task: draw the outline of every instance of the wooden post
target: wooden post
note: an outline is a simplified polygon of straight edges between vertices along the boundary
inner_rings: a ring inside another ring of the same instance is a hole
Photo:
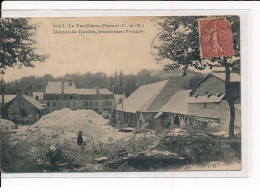
[[[1,113],[0,114],[1,114],[1,118],[4,118],[5,117],[4,113],[5,115],[4,99],[4,80],[3,76],[4,78],[3,74],[4,76],[4,72],[2,69],[1,74],[2,75],[1,82],[1,95],[2,93],[1,98],[2,98],[1,107],[1,111],[0,109]]]
[[[122,114],[121,123],[121,127],[123,124],[123,115],[124,117],[123,112],[123,98],[122,101],[122,111],[121,116]]]

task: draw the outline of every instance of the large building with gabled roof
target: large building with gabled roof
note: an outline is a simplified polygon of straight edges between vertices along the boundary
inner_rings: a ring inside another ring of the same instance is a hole
[[[82,109],[90,109],[94,110],[99,113],[101,113],[104,111],[112,112],[115,107],[115,102],[113,93],[106,89],[101,89],[97,88],[93,89],[78,88],[77,89],[75,83],[71,80],[67,81],[49,81],[46,87],[43,97],[43,103],[46,104],[46,108],[47,112],[50,112],[64,108],[69,108],[73,110]]]
[[[165,104],[171,98],[174,93],[173,80],[164,80],[156,83],[148,84],[141,86],[133,93],[126,99],[120,104],[116,108],[117,122],[130,126],[141,128],[143,128],[149,123],[153,122],[153,118],[157,113]]]
[[[176,124],[181,128],[193,128],[210,129],[217,128],[223,131],[228,131],[229,127],[230,112],[228,103],[225,97],[225,73],[210,73],[201,80],[195,86],[192,90],[185,90],[177,92],[162,108],[154,118],[160,118],[164,121],[165,120],[172,125],[172,127]],[[240,75],[235,73],[230,73],[230,79],[232,91],[231,91],[234,99],[235,113],[235,126],[240,127],[241,125],[241,114],[240,91]],[[163,124],[166,122],[161,122]],[[165,125],[161,127],[168,126]]]

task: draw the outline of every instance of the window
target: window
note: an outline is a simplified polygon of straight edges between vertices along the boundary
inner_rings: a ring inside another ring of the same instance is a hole
[[[103,101],[103,106],[112,106],[112,101]]]
[[[74,96],[70,95],[70,99],[73,99],[73,97]]]
[[[88,102],[86,101],[84,101],[84,106],[88,106]]]
[[[93,104],[92,100],[91,102],[90,100],[90,106],[94,105]]]
[[[98,101],[96,101],[95,104],[95,106],[98,106]]]
[[[50,103],[48,101],[47,103],[47,107],[50,107]]]
[[[53,102],[53,107],[56,107],[56,102]]]
[[[66,102],[66,107],[70,107],[70,102]]]
[[[57,100],[59,100],[59,95],[56,95],[55,98]]]
[[[58,102],[58,106],[61,107],[62,107],[62,102]]]
[[[76,107],[76,102],[73,102],[73,107]]]
[[[103,111],[107,111],[110,112],[112,110],[109,108],[103,108]]]
[[[217,96],[218,97],[219,97],[224,93],[220,92],[222,93],[218,93]]]
[[[204,103],[204,108],[206,108],[206,103]]]
[[[36,100],[39,100],[39,96],[37,94],[35,97]]]

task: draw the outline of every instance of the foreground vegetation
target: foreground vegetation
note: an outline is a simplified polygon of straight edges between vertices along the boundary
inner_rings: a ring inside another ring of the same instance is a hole
[[[71,145],[65,143],[57,145],[54,149],[47,148],[40,151],[38,147],[43,145],[32,145],[28,142],[21,139],[15,145],[10,141],[16,134],[14,129],[12,130],[1,130],[1,167],[4,172],[75,172],[118,171],[122,172],[127,171],[161,171],[184,170],[188,170],[196,166],[195,170],[205,165],[214,164],[207,170],[214,170],[218,168],[226,169],[230,165],[234,163],[238,164],[239,169],[241,158],[241,142],[239,136],[233,139],[229,139],[223,136],[215,136],[208,133],[194,132],[184,130],[180,133],[173,134],[173,131],[145,131],[132,133],[128,137],[114,142],[108,143],[101,147],[82,148],[79,146],[76,152],[70,150]],[[32,150],[38,150],[36,155]]]

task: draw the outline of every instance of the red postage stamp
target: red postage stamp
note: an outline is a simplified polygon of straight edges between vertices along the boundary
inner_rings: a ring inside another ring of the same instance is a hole
[[[231,24],[224,18],[210,18],[208,19],[199,19],[200,44],[201,48],[201,57],[204,58],[220,57],[229,56],[233,56],[233,40],[232,35]]]

